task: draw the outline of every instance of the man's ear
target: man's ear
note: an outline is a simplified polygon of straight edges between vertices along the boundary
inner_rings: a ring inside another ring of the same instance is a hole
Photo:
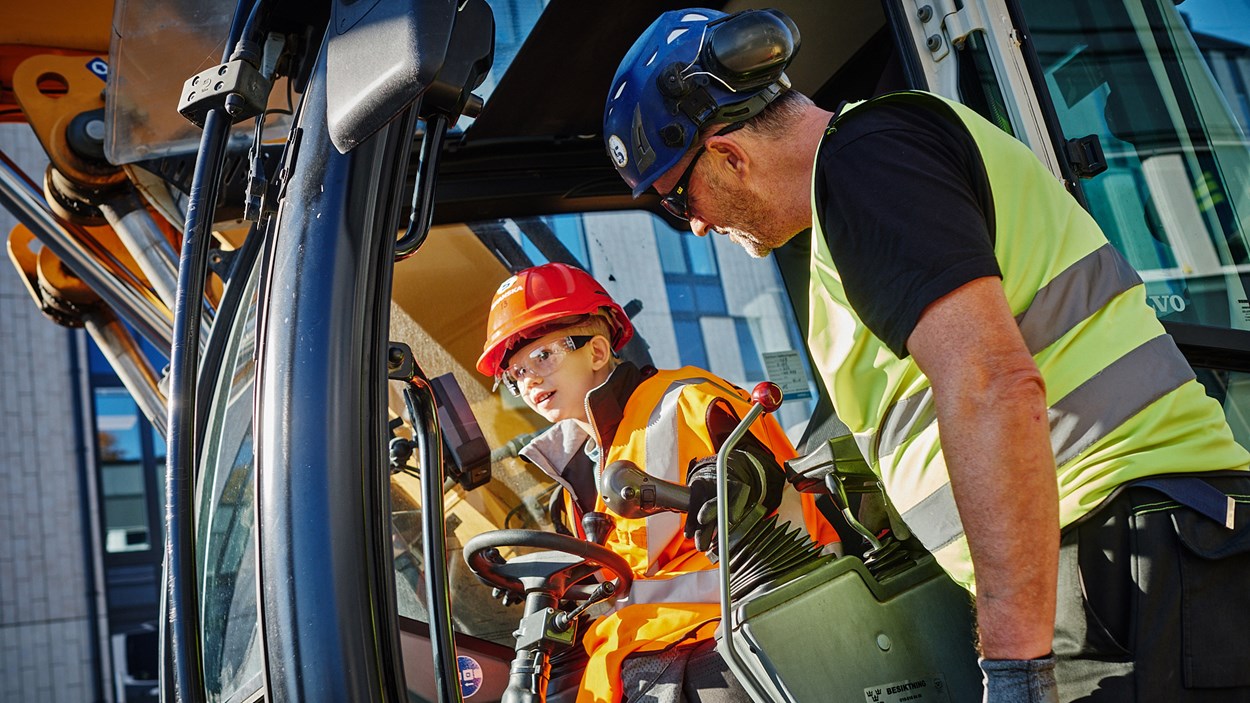
[[[595,335],[587,344],[590,348],[592,364],[592,370],[598,371],[609,363],[612,357],[612,353],[611,344],[608,339],[600,335]]]
[[[745,149],[736,141],[728,136],[713,136],[705,143],[707,150],[719,164],[723,161],[723,167],[728,169],[730,173],[740,180],[745,179],[749,171],[751,164],[750,158]]]

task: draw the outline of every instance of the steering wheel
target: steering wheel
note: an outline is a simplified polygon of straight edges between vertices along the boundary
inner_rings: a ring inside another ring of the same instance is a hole
[[[464,558],[470,569],[481,579],[491,586],[522,595],[532,591],[547,592],[557,599],[571,598],[581,600],[588,598],[598,585],[577,583],[605,568],[616,580],[615,597],[626,597],[632,585],[633,574],[626,561],[613,551],[595,543],[557,533],[522,529],[503,529],[480,534],[470,539],[464,546]],[[504,548],[526,547],[547,550],[519,556],[504,560],[497,550]]]

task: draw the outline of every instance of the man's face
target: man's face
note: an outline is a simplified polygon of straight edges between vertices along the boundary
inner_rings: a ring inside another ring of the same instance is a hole
[[[789,237],[774,232],[776,218],[769,213],[768,205],[759,194],[736,179],[722,177],[715,169],[709,169],[693,198],[703,197],[701,203],[692,199],[691,216],[691,227],[695,234],[703,237],[710,229],[724,235],[740,246],[752,257],[763,258],[769,255],[773,249],[785,243]]]
[[[557,330],[520,348],[508,358],[507,367],[521,371],[515,375],[519,394],[528,406],[547,420],[554,423],[564,419],[587,420],[585,405],[587,395],[598,383],[589,344],[571,350],[566,343],[567,333]]]
[[[725,163],[726,155],[715,150],[709,150],[697,156],[700,160],[691,172],[688,183],[688,212],[691,231],[698,236],[705,236],[713,231],[723,234],[740,246],[752,257],[763,258],[787,241],[795,233],[785,232],[776,223],[780,220],[770,210],[769,203],[757,190],[730,172]],[[655,189],[662,194],[670,192],[676,185],[681,175],[690,164],[690,159],[684,159],[655,182]]]

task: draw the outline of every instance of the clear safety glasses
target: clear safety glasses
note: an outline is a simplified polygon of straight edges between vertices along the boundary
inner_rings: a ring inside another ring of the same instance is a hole
[[[519,396],[519,384],[526,377],[543,378],[559,369],[567,354],[583,347],[594,335],[576,335],[556,340],[531,351],[525,359],[516,359],[498,375],[498,380],[505,385],[512,394]]]

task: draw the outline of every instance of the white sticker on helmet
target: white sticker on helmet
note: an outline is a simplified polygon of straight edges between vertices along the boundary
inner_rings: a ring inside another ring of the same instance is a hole
[[[628,157],[626,148],[624,142],[616,135],[611,135],[608,141],[609,152],[617,168],[624,168],[628,162]]]
[[[495,297],[500,297],[509,292],[511,288],[519,285],[519,277],[514,275],[503,281],[497,289],[495,293]]]
[[[673,30],[668,34],[666,39],[666,43],[670,44],[676,39],[684,34],[689,30],[686,28],[678,28]]]

